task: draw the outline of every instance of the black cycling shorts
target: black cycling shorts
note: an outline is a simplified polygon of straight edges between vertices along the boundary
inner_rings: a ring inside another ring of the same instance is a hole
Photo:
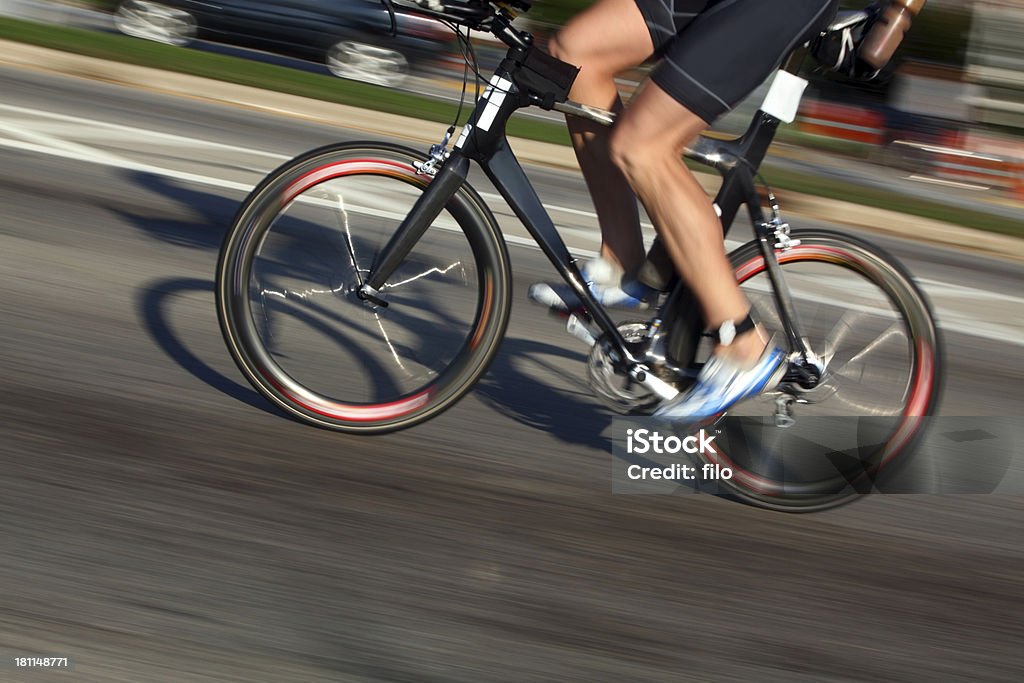
[[[831,21],[838,8],[839,0],[635,0],[648,26],[655,49],[655,56],[662,59],[651,75],[652,80],[681,104],[709,124],[734,107],[767,79],[795,47],[811,38]]]

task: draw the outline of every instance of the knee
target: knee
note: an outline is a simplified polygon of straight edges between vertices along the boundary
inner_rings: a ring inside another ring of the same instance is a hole
[[[582,43],[574,38],[574,32],[563,29],[550,39],[548,46],[548,51],[550,55],[560,60],[576,66],[582,66],[587,53],[586,45]]]
[[[650,144],[651,141],[633,134],[628,127],[615,126],[612,130],[609,142],[609,154],[612,161],[634,187],[650,174],[667,158],[672,156],[666,152],[664,145]]]
[[[707,125],[691,114],[688,120],[684,113],[672,112],[673,120],[667,122],[664,117],[637,115],[637,109],[628,109],[613,128],[609,140],[608,152],[612,161],[635,188],[654,181],[682,164],[682,156],[687,146]]]
[[[580,68],[577,80],[612,79],[616,74],[615,55],[608,52],[605,46],[595,42],[595,37],[586,31],[576,29],[575,25],[570,24],[558,32],[548,43],[548,52],[557,59]]]
[[[569,55],[569,47],[563,37],[563,31],[561,31],[550,38],[547,48],[549,55],[566,62]]]

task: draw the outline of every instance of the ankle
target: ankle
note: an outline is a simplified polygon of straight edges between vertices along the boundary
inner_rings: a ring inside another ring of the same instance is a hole
[[[715,355],[743,367],[750,367],[757,362],[767,347],[769,341],[762,328],[759,326],[755,329],[739,335],[728,345],[718,344],[713,351]]]
[[[638,275],[644,263],[644,255],[642,252],[631,257],[623,257],[603,249],[601,254],[594,260],[603,263],[618,281],[619,278],[625,281],[633,281],[638,279]]]

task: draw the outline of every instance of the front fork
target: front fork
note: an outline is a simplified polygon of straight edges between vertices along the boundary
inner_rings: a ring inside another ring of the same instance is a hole
[[[469,160],[461,155],[453,155],[436,174],[380,253],[368,276],[356,292],[360,299],[385,308],[388,303],[379,297],[380,290],[397,268],[405,259],[413,248],[465,181],[468,174]]]

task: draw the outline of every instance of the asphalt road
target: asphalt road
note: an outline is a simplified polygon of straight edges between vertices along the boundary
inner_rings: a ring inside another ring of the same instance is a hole
[[[803,681],[1019,680],[1024,642],[1021,531],[1024,501],[1020,496],[873,496],[829,513],[793,517],[761,511],[711,496],[615,496],[610,493],[609,414],[594,403],[584,383],[583,349],[525,300],[525,285],[551,270],[511,232],[517,283],[513,321],[501,355],[474,393],[438,420],[395,435],[358,439],[299,425],[269,408],[240,378],[222,345],[213,310],[212,277],[216,247],[246,189],[283,158],[323,143],[367,134],[60,77],[0,69],[0,470],[3,552],[0,562],[0,654],[68,655],[75,663],[71,672],[2,669],[3,680],[30,681]],[[911,243],[885,241],[921,277],[940,310],[948,344],[946,415],[1024,415],[1020,265]],[[573,174],[530,168],[575,249],[594,249],[592,222]]]

